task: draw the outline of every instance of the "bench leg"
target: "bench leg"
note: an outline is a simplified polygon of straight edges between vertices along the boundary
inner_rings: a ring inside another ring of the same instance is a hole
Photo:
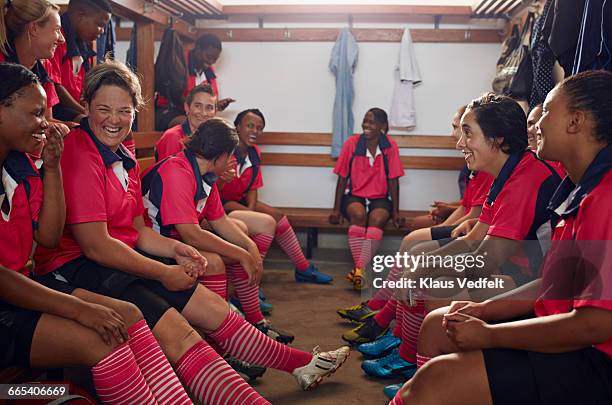
[[[312,258],[312,252],[314,247],[317,247],[318,243],[318,229],[316,228],[312,228],[312,227],[307,229],[307,237],[306,256],[307,260]]]

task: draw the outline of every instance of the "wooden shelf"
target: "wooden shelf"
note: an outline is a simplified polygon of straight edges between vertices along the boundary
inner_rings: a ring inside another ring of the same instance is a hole
[[[265,28],[243,29],[225,28],[227,29],[198,29],[196,36],[206,33],[211,33],[217,36],[224,42],[306,42],[310,41],[325,42],[335,42],[340,29],[294,28],[281,29]],[[502,39],[502,31],[487,29],[410,29],[411,35],[414,42],[434,43],[500,43]],[[350,29],[358,42],[400,42],[404,29],[360,29]]]

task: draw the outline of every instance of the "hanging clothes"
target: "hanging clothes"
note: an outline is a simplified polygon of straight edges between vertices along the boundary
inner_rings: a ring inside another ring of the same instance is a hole
[[[355,39],[349,29],[342,29],[339,34],[336,42],[333,48],[329,64],[330,69],[336,77],[336,91],[333,112],[333,126],[331,156],[338,157],[345,141],[354,132],[354,118],[352,110],[352,106],[354,98],[353,73],[357,61],[358,53],[358,47]]]
[[[581,20],[586,0],[555,0],[553,10],[550,12],[554,14],[552,21],[551,32],[549,38],[549,44],[559,63],[564,70],[566,77],[570,76],[572,71],[576,52],[576,48],[580,31],[581,24]]]
[[[590,70],[605,69],[612,70],[612,55],[611,51],[612,43],[612,1],[606,0],[586,0],[582,15],[581,26],[572,70],[572,74],[576,74],[583,71]]]
[[[532,35],[531,54],[533,69],[533,82],[529,106],[531,110],[535,106],[544,102],[547,94],[554,88],[553,69],[556,59],[550,47],[548,40],[550,36],[551,29],[554,16],[550,13],[555,0],[547,0],[544,6],[542,13],[534,25]]]
[[[389,122],[391,127],[411,129],[416,126],[416,114],[413,87],[422,81],[415,54],[413,47],[413,43],[409,29],[405,29],[402,36],[398,57],[398,62],[395,69],[395,83],[390,111]]]
[[[126,64],[133,72],[137,72],[137,23],[135,22],[130,33],[130,38],[129,47],[126,54]]]
[[[104,31],[102,35],[99,36],[96,43],[97,57],[97,63],[103,63],[107,54],[111,59],[115,59],[116,39],[116,34],[115,29],[116,25],[114,20],[112,17],[107,24]]]

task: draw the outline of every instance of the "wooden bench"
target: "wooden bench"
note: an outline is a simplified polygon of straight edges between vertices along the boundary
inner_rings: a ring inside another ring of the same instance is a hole
[[[269,166],[334,167],[336,161],[329,154],[309,153],[290,153],[262,152],[262,164]],[[320,146],[331,146],[332,139],[331,134],[320,133],[267,132],[262,135],[258,141],[258,145]],[[460,170],[465,164],[464,158],[452,156],[401,156],[402,166],[407,169],[442,170]],[[391,135],[400,148],[448,150],[454,150],[454,144],[451,138],[447,136],[410,135]],[[160,132],[135,132],[134,136],[141,173],[154,164],[154,147],[161,134]]]

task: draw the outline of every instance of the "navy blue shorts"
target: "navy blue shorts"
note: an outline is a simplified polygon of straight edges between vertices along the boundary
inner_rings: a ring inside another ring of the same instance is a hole
[[[595,405],[612,404],[612,360],[604,353],[594,348],[587,348],[564,353],[543,353],[510,349],[485,349],[483,352],[489,385],[494,405]]]
[[[101,265],[85,257],[81,257],[67,263],[55,271],[46,275],[36,278],[39,282],[51,288],[57,289],[57,284],[59,279],[71,286],[132,303],[139,308],[148,324],[152,329],[169,308],[174,308],[180,313],[188,303],[197,287],[197,283],[187,290],[179,291],[169,291],[158,281],[141,278],[124,272]],[[168,262],[164,264],[172,264]]]
[[[393,206],[391,200],[387,198],[369,199],[364,198],[355,196],[351,194],[345,194],[342,199],[341,204],[341,214],[350,221],[347,211],[348,206],[353,203],[359,203],[365,207],[368,213],[375,209],[381,208],[387,210],[390,218],[392,212]]]

